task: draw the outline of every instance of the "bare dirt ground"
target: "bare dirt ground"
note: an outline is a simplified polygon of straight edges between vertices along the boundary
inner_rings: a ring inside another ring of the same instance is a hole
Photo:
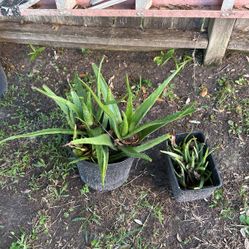
[[[211,146],[220,146],[214,154],[223,180],[223,188],[217,191],[212,198],[188,203],[177,203],[173,198],[162,169],[164,162],[157,148],[150,152],[154,160],[152,164],[140,161],[133,166],[128,182],[120,188],[112,192],[98,193],[87,188],[81,181],[74,165],[68,166],[67,152],[63,147],[63,137],[27,139],[10,142],[0,147],[0,249],[23,249],[28,248],[51,249],[118,248],[122,249],[133,248],[202,249],[211,248],[246,249],[246,236],[243,232],[245,227],[239,220],[239,216],[248,207],[249,185],[249,59],[246,54],[232,53],[227,55],[222,65],[211,67],[189,64],[173,81],[171,86],[147,118],[152,119],[179,109],[187,102],[197,101],[198,111],[192,116],[168,126],[159,132],[187,132],[192,130],[200,130],[204,132]],[[159,53],[117,52],[58,49],[47,48],[35,61],[31,62],[29,57],[30,47],[0,43],[0,59],[6,71],[9,81],[9,92],[0,102],[0,139],[17,133],[64,125],[60,112],[51,101],[32,90],[32,86],[40,87],[45,84],[58,93],[63,94],[69,88],[67,81],[73,78],[74,73],[78,72],[83,77],[91,77],[91,63],[98,63],[104,54],[106,56],[103,73],[113,86],[116,95],[122,97],[125,89],[124,78],[127,73],[130,78],[139,102],[160,83],[165,79],[174,66],[172,62],[158,67],[152,59]],[[141,75],[143,84],[138,84]],[[178,51],[180,56],[185,51]]]

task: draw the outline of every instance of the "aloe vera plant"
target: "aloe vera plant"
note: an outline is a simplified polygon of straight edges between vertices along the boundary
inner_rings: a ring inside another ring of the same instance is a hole
[[[168,147],[170,148],[166,151],[160,151],[165,154],[166,154],[173,160],[174,170],[176,176],[180,185],[185,189],[202,189],[205,185],[211,183],[211,178],[212,172],[208,168],[209,160],[208,162],[208,157],[214,150],[210,150],[203,142],[199,142],[196,136],[190,137],[190,133],[185,139],[177,144],[175,135],[171,135],[171,142]]]
[[[118,161],[128,157],[136,158],[140,158],[151,161],[151,158],[143,152],[168,139],[171,135],[167,134],[148,140],[148,136],[162,127],[174,121],[182,118],[193,113],[195,109],[192,105],[186,106],[180,111],[147,123],[142,123],[144,118],[156,102],[159,97],[170,82],[182,69],[188,62],[187,60],[180,64],[174,72],[138,107],[134,109],[134,97],[132,93],[128,78],[126,78],[127,94],[127,103],[124,110],[121,109],[110,88],[104,78],[101,72],[102,60],[99,67],[94,64],[92,65],[96,80],[96,86],[92,87],[77,76],[74,81],[70,86],[70,91],[65,98],[56,95],[51,89],[44,85],[42,89],[35,88],[35,90],[45,95],[54,101],[60,108],[64,114],[68,125],[68,129],[55,128],[51,129],[47,129],[30,133],[9,137],[1,141],[0,144],[14,139],[32,137],[44,135],[64,134],[71,135],[71,141],[65,145],[71,147],[76,157],[76,161],[85,160],[96,162],[100,166],[102,184],[104,185],[107,168],[109,163]]]

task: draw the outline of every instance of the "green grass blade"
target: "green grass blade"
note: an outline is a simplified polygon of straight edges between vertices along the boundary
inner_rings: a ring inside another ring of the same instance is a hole
[[[0,145],[8,141],[24,138],[30,138],[39,136],[52,135],[61,134],[68,135],[72,135],[74,134],[74,130],[70,129],[71,130],[67,129],[56,128],[52,128],[50,129],[46,129],[29,133],[17,135],[12,136],[7,138],[0,141]],[[78,132],[79,134],[83,134],[79,131]]]

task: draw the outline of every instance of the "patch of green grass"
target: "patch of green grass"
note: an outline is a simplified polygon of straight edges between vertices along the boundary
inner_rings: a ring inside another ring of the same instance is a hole
[[[217,189],[213,194],[213,199],[212,197],[211,203],[209,206],[212,208],[218,208],[220,209],[220,213],[219,213],[221,218],[227,220],[233,220],[235,217],[235,211],[231,206],[230,202],[225,198],[224,193],[222,189]]]
[[[248,238],[249,240],[249,186],[246,184],[245,184],[241,186],[240,191],[239,193],[241,198],[243,207],[242,206],[240,214],[239,218],[240,224],[242,226],[241,230],[241,234],[242,234],[244,238]]]
[[[8,159],[4,157],[0,159],[0,166],[1,164],[0,171],[0,187],[3,188],[7,183],[12,182],[17,182],[20,177],[24,177],[25,175],[26,170],[30,168],[31,160],[30,156],[28,152],[24,153],[24,154],[17,151],[18,152],[13,152],[12,159]]]
[[[219,87],[216,96],[216,105],[218,109],[222,110],[226,110],[229,114],[230,118],[228,121],[229,128],[228,130],[229,134],[239,136],[243,134],[249,134],[249,98],[242,98],[237,94],[242,91],[243,91],[243,87],[247,87],[249,81],[245,77],[241,76],[237,80],[233,81],[228,79],[224,77],[219,79],[217,82]]]
[[[228,120],[229,130],[228,129],[229,134],[237,135],[237,136],[242,134],[243,130],[243,127],[240,125],[231,120]]]
[[[16,236],[14,232],[11,232],[12,236],[13,236],[17,239],[11,245],[9,249],[31,249],[32,247],[32,243],[38,239],[40,234],[48,234],[48,224],[49,217],[45,214],[40,211],[39,211],[37,216],[35,220],[35,222],[32,226],[32,230],[31,230],[30,234],[21,230],[21,232],[20,236]]]
[[[219,88],[216,97],[216,104],[219,109],[226,108],[227,106],[227,105],[226,101],[230,98],[235,98],[235,91],[234,82],[224,77],[217,80],[219,81],[217,81]]]
[[[48,226],[49,216],[45,214],[40,211],[39,213],[38,211],[38,215],[37,215],[35,224],[33,224],[33,225],[30,237],[31,240],[37,240],[39,235],[39,234],[43,233],[48,234]]]
[[[249,83],[248,78],[247,80],[244,76],[240,76],[236,81],[235,79],[235,83],[238,85],[243,86],[248,84]]]
[[[210,205],[208,205],[212,208],[215,208],[223,204],[225,200],[223,192],[223,188],[222,190],[221,188],[216,190],[215,191],[213,194],[212,200]]]

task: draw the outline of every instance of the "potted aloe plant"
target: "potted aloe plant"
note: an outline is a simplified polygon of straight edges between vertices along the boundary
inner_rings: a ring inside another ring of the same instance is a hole
[[[165,165],[175,200],[182,202],[208,198],[213,193],[215,189],[221,187],[221,179],[216,165],[212,156],[214,149],[210,150],[210,149],[205,141],[205,136],[200,132],[194,132],[190,133],[185,133],[177,135],[172,135],[170,141],[167,141],[167,151],[160,151],[165,154]]]
[[[194,109],[193,105],[186,106],[180,111],[150,122],[142,123],[143,119],[150,110],[169,83],[181,70],[188,62],[188,60],[183,61],[172,74],[140,105],[135,110],[134,106],[133,95],[127,76],[126,82],[127,90],[127,104],[123,111],[119,106],[110,88],[101,73],[102,60],[99,67],[93,64],[93,69],[96,79],[96,87],[91,87],[79,77],[70,86],[70,92],[65,98],[58,96],[46,86],[41,89],[36,88],[34,89],[54,100],[63,112],[68,125],[68,129],[55,128],[43,130],[21,135],[12,136],[0,141],[0,144],[12,140],[20,138],[34,137],[44,135],[64,134],[70,136],[70,141],[65,145],[72,149],[82,180],[92,188],[100,191],[105,190],[111,190],[120,186],[127,180],[134,158],[140,158],[151,161],[151,158],[143,152],[168,139],[169,135],[165,134],[155,138],[148,140],[148,136],[160,128],[171,122],[182,118],[193,113]]]

